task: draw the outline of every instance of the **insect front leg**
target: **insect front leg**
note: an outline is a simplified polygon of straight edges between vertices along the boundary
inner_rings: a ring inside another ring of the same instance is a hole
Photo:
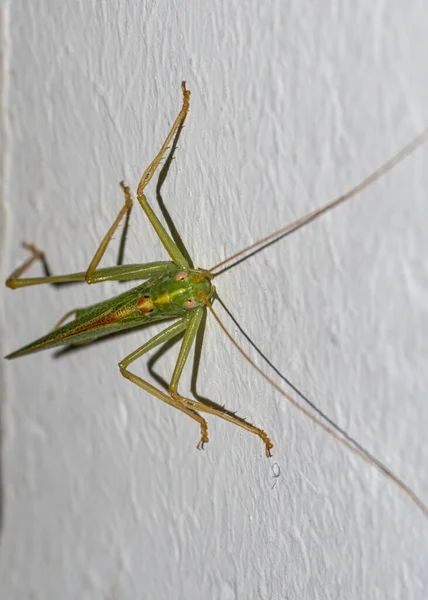
[[[260,437],[265,445],[266,455],[270,458],[273,445],[267,434],[261,429],[253,425],[226,408],[212,403],[208,403],[183,397],[178,392],[178,384],[186,361],[200,325],[205,308],[202,307],[195,310],[186,328],[169,388],[170,395],[174,400],[182,402],[191,409],[201,412],[209,413],[228,421]],[[202,447],[204,442],[202,439],[197,447]]]
[[[157,346],[175,337],[188,327],[189,320],[187,316],[156,335],[121,361],[119,367],[122,375],[138,386],[157,398],[179,410],[200,424],[201,437],[198,448],[209,441],[208,432],[208,428],[206,420],[193,409],[187,402],[173,398],[143,379],[128,370],[127,367],[144,354]]]

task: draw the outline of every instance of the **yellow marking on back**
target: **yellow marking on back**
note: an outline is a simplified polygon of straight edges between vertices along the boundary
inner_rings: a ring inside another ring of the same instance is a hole
[[[155,303],[156,304],[169,304],[171,301],[171,296],[172,294],[173,296],[174,292],[171,294],[167,292],[156,298]]]

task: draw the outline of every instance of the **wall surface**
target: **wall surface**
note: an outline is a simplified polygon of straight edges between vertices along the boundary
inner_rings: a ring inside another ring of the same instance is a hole
[[[44,249],[54,273],[83,271],[123,202],[118,183],[123,177],[133,188],[158,149],[180,106],[180,81],[185,78],[192,93],[192,107],[161,194],[196,264],[207,267],[354,186],[428,124],[428,14],[424,0],[303,1],[299,0],[71,2],[5,0],[2,11],[3,173],[1,271],[2,280],[27,257],[19,242],[34,242]],[[116,363],[162,327],[138,331],[65,354],[46,352],[1,364],[3,516],[0,556],[0,598],[7,600],[273,599],[426,600],[427,592],[428,521],[404,493],[289,406],[235,351],[213,320],[208,319],[197,390],[266,429],[276,446],[269,461],[258,438],[217,418],[209,418],[211,441],[203,452],[196,451],[197,424],[122,379]],[[216,279],[218,291],[251,337],[293,383],[428,500],[427,394],[428,386],[428,144],[357,198]],[[96,302],[130,286],[110,283],[96,286],[36,287],[13,291],[2,289],[1,349],[4,355],[45,333],[67,310]],[[138,207],[134,208],[125,262],[160,260],[166,255]],[[157,362],[156,370],[168,380],[178,351],[176,345]],[[147,358],[134,364],[135,373],[150,378]],[[247,348],[244,337],[218,308],[232,334]],[[102,265],[115,263],[118,234]],[[184,373],[181,391],[190,393],[191,365]],[[156,183],[153,179],[147,194],[156,205]],[[31,274],[43,273],[37,264]]]

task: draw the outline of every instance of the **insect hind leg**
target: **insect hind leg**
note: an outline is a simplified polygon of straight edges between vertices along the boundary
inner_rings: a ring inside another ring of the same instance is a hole
[[[131,210],[133,202],[129,186],[125,186],[124,181],[120,181],[120,186],[124,194],[124,204],[113,223],[105,235],[94,255],[87,269],[85,276],[87,283],[96,283],[96,279],[94,276],[96,270],[113,236],[122,220]],[[122,240],[120,245],[122,246]]]
[[[54,331],[58,329],[64,322],[68,320],[68,318],[74,315],[74,319],[78,317],[80,313],[83,313],[85,309],[73,309],[64,314],[62,318],[52,327],[51,331]]]
[[[184,121],[189,109],[190,97],[190,91],[186,89],[185,82],[182,82],[183,103],[180,111],[159,152],[149,165],[144,172],[137,189],[137,198],[139,202],[156,231],[161,241],[174,262],[184,268],[190,268],[185,258],[181,253],[174,242],[167,233],[149,206],[143,192],[157,169],[162,158],[177,130]],[[125,201],[114,222],[105,235],[88,267],[85,278],[88,283],[95,283],[94,274],[114,234],[123,218],[128,215],[132,207],[133,202],[130,190],[122,181],[120,184],[125,196]]]
[[[182,89],[183,99],[182,107],[171,128],[159,152],[144,172],[137,189],[137,197],[142,196],[145,188],[150,181],[176,132],[183,123],[186,117],[190,104],[190,91],[186,89],[186,85],[184,80],[181,85]]]

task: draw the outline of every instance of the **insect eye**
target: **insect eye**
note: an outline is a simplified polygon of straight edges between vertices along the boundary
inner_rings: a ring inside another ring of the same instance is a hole
[[[197,301],[193,298],[189,299],[187,299],[184,303],[184,305],[188,308],[195,308],[197,305]]]
[[[176,275],[176,279],[177,281],[181,281],[185,280],[188,276],[188,273],[183,271],[181,272],[180,272]]]

